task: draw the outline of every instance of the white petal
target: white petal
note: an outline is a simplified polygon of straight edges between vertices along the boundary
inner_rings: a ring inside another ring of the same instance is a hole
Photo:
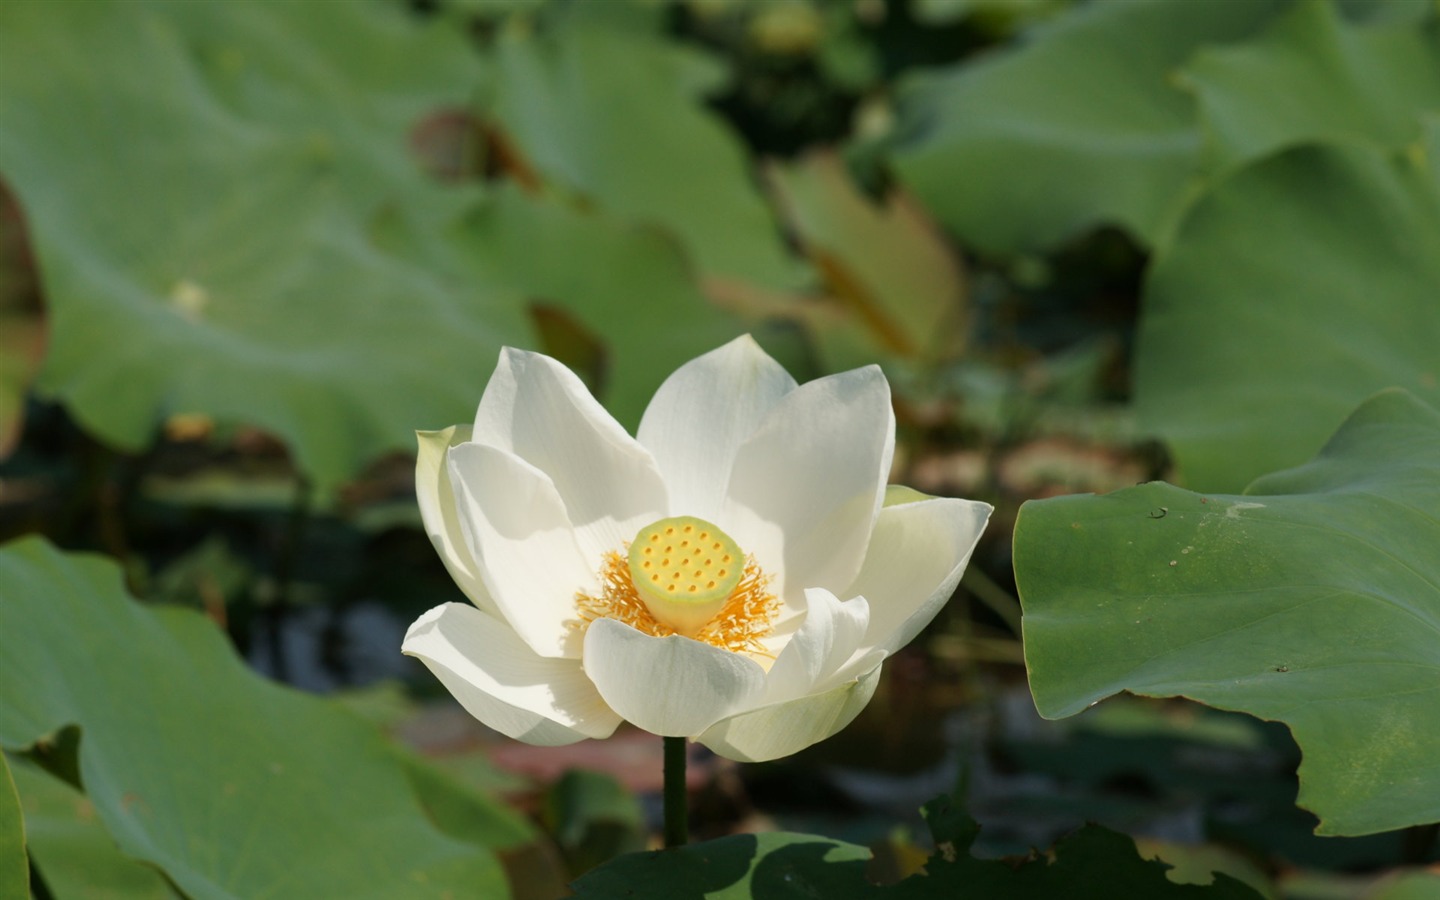
[[[499,615],[499,610],[483,584],[479,565],[471,551],[460,523],[446,459],[449,448],[470,440],[471,426],[451,426],[441,431],[417,431],[416,491],[418,503],[426,532],[452,578],[471,601],[479,608],[494,615]]]
[[[611,735],[621,718],[604,703],[577,660],[546,658],[535,654],[505,623],[465,604],[451,603],[429,610],[408,629],[401,651],[420,659],[474,717],[508,736],[533,744],[557,745]]]
[[[802,606],[801,589],[820,586],[839,593],[852,582],[860,566],[883,496],[894,447],[894,419],[888,385],[878,367],[871,366],[808,382],[785,396],[768,414],[760,428],[738,451],[728,488],[724,514],[716,523],[725,529],[775,577],[774,588],[786,602]]]
[[[793,378],[746,334],[682,366],[664,382],[647,408],[638,431],[639,442],[652,452],[669,490],[670,510],[673,515],[692,515],[714,522],[719,513],[737,449],[759,426],[768,412],[797,385]]]
[[[616,620],[598,619],[587,630],[583,657],[585,670],[611,708],[641,729],[665,736],[688,736],[698,734],[720,719],[755,704],[765,689],[765,672],[756,662],[744,656],[680,636],[659,638],[646,635]]]
[[[473,440],[510,452],[546,474],[559,492],[584,554],[597,567],[603,553],[620,549],[641,527],[665,516],[669,507],[665,485],[650,453],[625,431],[590,394],[578,377],[558,362],[539,354],[506,347],[478,407]]]
[[[843,603],[825,589],[813,588],[806,591],[807,607],[803,623],[776,659],[767,676],[767,689],[762,702],[767,704],[790,700],[816,691],[818,686],[841,668],[854,654],[865,634],[869,619],[868,603],[862,596]]]
[[[847,593],[863,594],[870,603],[870,620],[863,646],[880,648],[892,652],[910,641],[939,611],[952,594],[993,509],[986,503],[961,499],[938,498],[887,507],[881,510],[862,569]]]
[[[878,659],[874,666],[858,678],[828,691],[743,712],[718,722],[696,739],[720,756],[743,762],[757,762],[775,759],[795,753],[836,733],[852,722],[873,696],[881,670]]]
[[[598,589],[597,575],[579,548],[559,494],[546,475],[513,455],[492,447],[473,443],[456,446],[449,451],[450,479],[456,489],[457,513],[472,550],[478,557],[484,583],[504,619],[540,656],[580,656],[580,633],[566,625],[576,617],[575,592],[595,593]]]

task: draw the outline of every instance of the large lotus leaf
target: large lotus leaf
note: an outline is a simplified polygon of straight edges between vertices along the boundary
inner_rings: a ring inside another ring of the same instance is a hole
[[[1024,642],[1032,692],[1042,716],[1069,716],[1118,691],[1182,697],[1288,724],[1302,749],[1299,803],[1320,816],[1320,834],[1365,834],[1440,820],[1440,549],[1440,412],[1401,390],[1389,390],[1361,404],[1313,462],[1259,479],[1242,495],[1202,495],[1157,482],[1099,496],[1081,495],[1029,502],[1020,510],[1015,537],[1015,569],[1024,612]]]
[[[157,870],[123,855],[98,818],[92,803],[78,790],[19,757],[12,763],[24,813],[29,849],[50,896],[57,900],[90,900],[95,897],[110,900],[171,900],[177,896]],[[3,897],[24,897],[24,893],[0,893]]]
[[[96,814],[125,855],[157,866],[186,894],[195,898],[316,897],[384,898],[506,895],[505,879],[492,852],[448,836],[429,820],[410,786],[404,766],[374,729],[330,702],[277,686],[248,671],[212,622],[186,609],[142,607],[125,596],[116,566],[96,558],[66,556],[39,539],[25,539],[0,550],[0,745],[13,749],[30,746],[65,725],[80,726],[79,775]]]
[[[752,281],[774,287],[794,284],[798,270],[786,254],[775,222],[756,191],[741,145],[702,104],[698,95],[716,84],[713,68],[700,65],[693,53],[643,31],[587,23],[585,28],[572,23],[543,33],[513,28],[503,34],[496,51],[496,115],[509,137],[541,175],[581,195],[604,212],[662,226],[679,238],[705,275]]]
[[[1364,27],[1347,24],[1333,4],[1322,0],[1305,0],[1277,19],[1253,40],[1229,46],[1202,48],[1184,71],[1185,80],[1199,98],[1212,167],[1224,168],[1282,147],[1319,139],[1362,138],[1396,149],[1419,138],[1421,112],[1440,109],[1440,30],[1415,23]]]
[[[865,848],[811,835],[779,833],[736,835],[676,849],[624,855],[584,875],[573,886],[580,900],[622,897],[644,900],[683,898],[698,900],[811,900],[943,900],[962,896],[968,900],[1109,900],[1120,897],[1154,900],[1258,900],[1259,895],[1240,881],[1219,873],[1209,885],[1178,884],[1166,879],[1167,864],[1139,857],[1132,839],[1092,824],[1060,840],[1053,849],[1053,859],[1042,855],[1019,863],[973,857],[970,850],[980,828],[970,817],[941,798],[928,804],[924,810],[936,849],[922,872],[890,886],[877,886],[865,877],[869,854]]]
[[[6,759],[0,754],[0,896],[26,897],[29,892],[29,876],[25,827],[15,783]]]
[[[965,62],[907,86],[901,95],[900,139],[893,158],[901,178],[939,219],[971,245],[990,252],[1044,251],[1097,224],[1119,224],[1144,242],[1155,242],[1168,228],[1197,175],[1201,149],[1193,99],[1173,83],[1173,73],[1199,46],[1242,38],[1260,27],[1282,3],[1265,0],[1183,2],[1136,0],[1132,2],[1079,4],[1063,17],[1035,29],[1025,44],[989,57]]]
[[[454,198],[420,172],[406,150],[410,129],[434,109],[464,104],[476,90],[475,62],[463,39],[448,29],[418,26],[397,4],[214,2],[53,3],[17,1],[0,4],[0,171],[17,193],[29,222],[50,310],[51,340],[38,387],[62,399],[90,430],[124,449],[142,447],[168,413],[193,412],[258,424],[286,438],[304,470],[324,486],[340,481],[386,449],[409,449],[416,423],[454,421],[468,414],[501,342],[522,342],[529,335],[520,310],[477,293],[457,291],[414,262],[376,247],[369,230],[382,215],[416,228],[443,215]]]
[[[1358,402],[1375,391],[1396,384],[1440,403],[1440,186],[1423,153],[1389,154],[1358,146],[1301,146],[1240,169],[1200,200],[1180,225],[1173,243],[1157,254],[1145,286],[1135,366],[1135,397],[1141,424],[1169,441],[1185,484],[1199,489],[1237,491],[1258,475],[1305,461]]]

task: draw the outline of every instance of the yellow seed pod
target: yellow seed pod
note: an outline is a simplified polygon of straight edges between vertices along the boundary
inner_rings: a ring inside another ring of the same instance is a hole
[[[695,517],[683,516],[661,519],[641,529],[630,545],[628,557],[629,572],[639,594],[654,617],[690,637],[718,613],[739,584],[744,570],[744,556],[735,541],[713,524]]]

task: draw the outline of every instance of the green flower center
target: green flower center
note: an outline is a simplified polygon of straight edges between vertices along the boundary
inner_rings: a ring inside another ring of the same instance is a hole
[[[661,519],[641,529],[630,545],[628,555],[629,573],[640,597],[655,618],[687,636],[692,635],[718,614],[739,585],[745,569],[745,557],[737,543],[715,525],[697,517],[682,516]]]

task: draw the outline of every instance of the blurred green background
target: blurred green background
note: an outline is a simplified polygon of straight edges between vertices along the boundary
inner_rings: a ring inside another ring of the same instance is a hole
[[[983,826],[976,855],[1025,854],[1091,819],[1128,834],[1201,884],[1218,868],[1272,898],[1434,897],[1435,828],[1320,840],[1295,802],[1297,749],[1284,727],[1179,701],[1113,700],[1075,720],[1042,721],[1027,690],[1010,537],[1021,502],[1163,479],[1200,491],[1238,492],[1258,475],[1306,462],[1363,399],[1390,385],[1440,405],[1440,4],[1423,0],[278,0],[7,0],[0,7],[0,540],[0,684],[0,735],[15,791],[0,781],[0,844],[8,807],[22,810],[36,897],[555,896],[570,878],[649,841],[658,817],[659,741],[639,733],[548,751],[511,744],[472,721],[398,647],[406,624],[431,605],[461,599],[423,535],[413,497],[413,432],[469,420],[502,344],[540,349],[571,365],[629,429],[662,379],[682,362],[748,331],[800,380],[874,362],[890,377],[901,435],[893,481],[993,503],[998,511],[955,599],[932,627],[890,663],[873,706],[843,734],[793,759],[752,767],[693,757],[694,831],[702,838],[767,828],[811,832],[875,848],[871,876],[893,882],[926,861],[919,804],[950,791]]]

